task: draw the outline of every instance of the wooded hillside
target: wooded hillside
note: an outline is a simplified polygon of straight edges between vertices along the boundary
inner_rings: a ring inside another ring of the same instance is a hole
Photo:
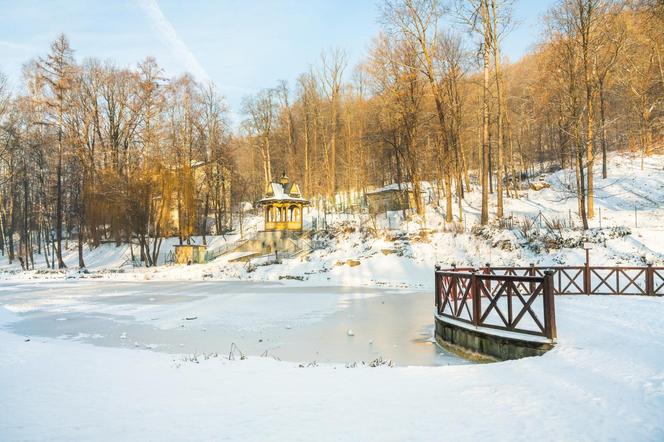
[[[169,79],[153,58],[147,58],[130,69],[92,59],[78,60],[65,35],[59,35],[46,55],[25,64],[23,88],[12,91],[0,80],[0,249],[30,269],[34,252],[55,252],[53,266],[62,267],[62,237],[76,238],[79,245],[79,266],[84,267],[83,244],[136,241],[142,262],[154,266],[163,236],[179,236],[185,242],[193,235],[219,234],[232,227],[233,219],[241,215],[241,202],[259,200],[269,182],[285,172],[300,185],[303,194],[324,211],[357,210],[357,199],[371,187],[394,183],[411,183],[417,197],[423,180],[432,183],[444,203],[447,222],[463,220],[462,203],[465,192],[482,192],[482,224],[504,217],[503,198],[518,198],[521,187],[544,168],[575,167],[579,217],[584,227],[594,215],[593,190],[611,171],[606,168],[606,152],[630,149],[645,156],[664,149],[664,4],[660,1],[561,0],[544,16],[541,42],[533,52],[512,63],[501,54],[501,40],[511,28],[511,2],[496,0],[438,1],[434,0],[385,0],[377,12],[382,28],[361,64],[350,67],[343,49],[328,50],[292,84],[275,79],[275,86],[245,98],[238,127],[232,127],[223,97],[224,84],[199,83],[190,75]],[[601,175],[591,173],[596,164],[603,164]],[[495,211],[489,211],[489,199],[495,200]]]

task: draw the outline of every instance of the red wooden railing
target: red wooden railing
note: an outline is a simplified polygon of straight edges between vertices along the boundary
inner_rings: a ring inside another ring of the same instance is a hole
[[[528,267],[496,267],[486,266],[479,270],[485,274],[500,275],[517,275],[542,276],[546,270],[551,270],[553,274],[553,286],[555,294],[564,295],[594,294],[599,295],[640,295],[659,296],[664,295],[664,267],[655,267],[650,264],[646,266],[613,267],[607,266],[562,266],[540,267],[532,265]]]
[[[436,310],[439,315],[479,326],[521,333],[544,336],[551,339],[556,337],[553,279],[553,272],[546,271],[543,276],[503,275],[490,274],[468,269],[453,269],[435,271],[436,293]]]
[[[642,267],[568,266],[539,267],[532,265],[528,267],[492,267],[487,265],[481,269],[465,268],[437,269],[435,273],[436,290],[435,303],[438,315],[469,323],[473,325],[542,336],[552,339],[556,337],[554,295],[639,295],[664,296],[664,267],[654,267],[650,265]]]

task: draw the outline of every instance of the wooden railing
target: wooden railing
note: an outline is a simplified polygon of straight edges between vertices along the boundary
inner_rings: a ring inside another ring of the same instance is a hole
[[[546,270],[551,270],[553,274],[553,290],[556,295],[638,295],[659,296],[664,295],[664,267],[655,267],[650,264],[646,266],[615,267],[605,266],[563,266],[539,267],[532,265],[528,267],[492,267],[488,265],[478,270],[484,274],[499,275],[514,275],[543,276]]]
[[[552,339],[556,337],[555,314],[553,284],[553,273],[546,270],[542,276],[506,275],[496,275],[470,269],[452,269],[450,270],[436,270],[435,275],[435,302],[437,315],[443,316],[478,326],[520,333],[543,336]]]
[[[640,267],[574,266],[539,267],[532,265],[525,267],[492,267],[487,265],[479,269],[455,267],[443,270],[437,268],[435,274],[435,306],[438,315],[480,326],[521,333],[538,335],[553,339],[556,335],[554,295],[635,295],[664,296],[664,267],[655,267],[651,265]]]

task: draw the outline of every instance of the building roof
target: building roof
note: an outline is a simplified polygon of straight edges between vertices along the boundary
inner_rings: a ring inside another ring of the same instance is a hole
[[[370,190],[366,192],[367,195],[383,193],[396,192],[413,191],[412,183],[401,183],[401,190],[398,183],[393,183],[383,187]]]
[[[288,182],[284,184],[272,182],[268,186],[266,194],[262,199],[257,202],[260,204],[267,204],[273,202],[295,202],[303,204],[309,204],[309,201],[302,197],[298,184]]]

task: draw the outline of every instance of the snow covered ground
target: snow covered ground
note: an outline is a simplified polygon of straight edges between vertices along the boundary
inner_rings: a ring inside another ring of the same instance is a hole
[[[134,348],[109,348],[61,339],[20,335],[9,331],[25,318],[0,307],[0,440],[481,440],[664,441],[664,298],[604,296],[559,297],[557,301],[559,344],[544,356],[500,363],[422,367],[347,367],[342,364],[302,364],[257,357],[228,360],[227,355],[190,357]],[[5,305],[15,309],[21,298],[32,304],[28,292],[14,293]],[[68,308],[84,307],[89,300],[69,300]]]

